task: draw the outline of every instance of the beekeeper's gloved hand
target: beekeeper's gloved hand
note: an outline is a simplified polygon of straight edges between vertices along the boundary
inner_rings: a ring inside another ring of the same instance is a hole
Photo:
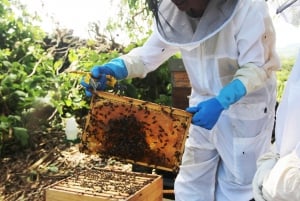
[[[97,85],[97,89],[95,90],[99,90],[102,91],[106,89],[108,80],[107,79],[107,75],[108,75],[112,76],[118,80],[126,78],[128,76],[128,72],[124,62],[123,59],[119,58],[114,58],[116,59],[113,59],[109,62],[101,66],[94,66],[91,70],[91,75],[94,80],[98,83]],[[88,97],[92,96],[91,90],[93,90],[92,85],[91,87],[90,83],[86,83],[84,77],[83,77],[81,81],[81,85],[85,87],[85,92]]]
[[[279,155],[272,152],[267,152],[269,153],[266,153],[262,156],[259,159],[257,163],[257,170],[254,176],[252,183],[253,190],[253,194],[255,201],[265,201],[262,190],[263,186],[263,182],[265,177],[269,176],[270,172],[277,162],[279,158]]]
[[[224,109],[228,109],[230,105],[236,102],[243,97],[246,93],[246,89],[242,82],[238,79],[235,79],[227,85],[223,87],[218,96],[199,103],[197,106],[193,107],[189,107],[185,110],[190,113],[194,114],[192,118],[192,123],[195,125],[211,130],[214,126],[218,120],[221,114]]]

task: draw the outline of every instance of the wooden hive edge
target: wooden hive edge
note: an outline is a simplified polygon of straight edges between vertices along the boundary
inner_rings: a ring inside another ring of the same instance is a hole
[[[192,117],[192,114],[187,112],[184,110],[176,108],[175,107],[162,105],[151,102],[141,100],[124,96],[118,95],[112,93],[100,91],[96,91],[95,94],[96,95],[101,98],[104,98],[118,102],[122,102],[127,101],[125,102],[130,102],[135,105],[144,105],[148,107],[150,109],[158,111],[162,108],[167,109],[165,110],[169,112],[172,109],[173,114],[190,118]],[[91,101],[91,104],[93,104],[93,101]],[[95,96],[92,97],[95,98]]]
[[[148,184],[138,191],[133,195],[131,195],[128,199],[128,201],[162,201],[163,197],[163,181],[162,176],[158,175],[158,177],[153,180],[150,184]]]

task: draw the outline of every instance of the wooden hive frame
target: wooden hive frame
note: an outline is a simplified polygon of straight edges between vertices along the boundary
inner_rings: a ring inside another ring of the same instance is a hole
[[[53,184],[46,188],[45,197],[46,201],[86,201],[161,201],[163,197],[163,184],[162,177],[158,175],[119,171],[103,169],[99,169],[97,170],[91,170],[83,171]]]
[[[192,115],[184,110],[131,98],[106,92],[96,92],[91,101],[91,106],[83,133],[80,146],[80,151],[90,154],[98,154],[105,156],[116,157],[132,163],[164,170],[176,172],[180,164],[186,138]]]

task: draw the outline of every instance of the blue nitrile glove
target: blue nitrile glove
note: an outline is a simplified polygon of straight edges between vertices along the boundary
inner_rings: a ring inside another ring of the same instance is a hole
[[[199,103],[197,106],[193,107],[189,107],[185,110],[190,113],[194,114],[191,122],[195,125],[211,130],[217,121],[221,113],[224,109],[224,108],[216,98],[212,98],[205,101]]]
[[[224,109],[228,109],[230,105],[236,102],[243,97],[246,93],[246,89],[242,82],[240,80],[236,79],[235,79],[227,85],[220,91],[219,95],[215,97],[202,102],[197,105],[198,106],[193,107],[189,107],[185,110],[190,113],[194,114],[192,118],[192,123],[195,125],[211,130],[214,126],[218,120],[221,114]]]
[[[114,77],[118,80],[126,78],[128,76],[128,72],[124,62],[123,59],[119,58],[114,58],[116,59],[113,59],[109,62],[101,66],[94,66],[91,70],[91,75],[94,80],[98,83],[97,86],[96,90],[98,90],[102,91],[106,89],[107,85],[107,75],[110,75]],[[83,78],[81,81],[81,85],[85,87],[85,92],[88,97],[92,96],[91,89],[92,91],[92,85],[91,87],[90,83],[86,83]]]

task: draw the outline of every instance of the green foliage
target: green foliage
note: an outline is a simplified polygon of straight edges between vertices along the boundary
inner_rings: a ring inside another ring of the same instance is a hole
[[[29,137],[28,132],[26,128],[14,126],[15,125],[19,124],[21,121],[20,116],[16,115],[10,115],[6,116],[2,115],[0,117],[0,155],[3,148],[4,144],[3,142],[8,140],[11,139],[14,141],[15,141],[21,145],[22,147],[26,147],[28,144],[28,139]]]
[[[58,73],[64,62],[63,58],[56,58],[55,49],[45,47],[44,40],[46,35],[40,28],[33,25],[36,19],[25,12],[24,7],[17,3],[12,5],[9,1],[0,0],[0,10],[2,17],[0,21],[0,97],[0,102],[1,106],[0,113],[1,118],[0,135],[0,148],[3,149],[6,141],[16,141],[23,147],[28,145],[29,136],[33,129],[41,129],[43,125],[39,123],[48,124],[52,122],[41,121],[36,117],[50,118],[55,108],[49,109],[49,106],[55,107],[60,117],[52,119],[61,122],[60,118],[68,115],[65,108],[70,108],[74,111],[79,108],[81,109],[87,107],[87,103],[82,98],[83,95],[79,89],[78,80],[67,75]],[[46,103],[37,108],[38,100],[46,100]]]
[[[117,15],[113,16],[108,19],[108,23],[105,27],[101,27],[101,22],[96,23],[92,23],[93,25],[92,32],[96,33],[96,35],[105,35],[111,37],[109,38],[114,44],[121,34],[125,41],[130,40],[130,44],[137,43],[145,38],[150,35],[152,31],[151,26],[152,28],[152,16],[149,10],[145,1],[131,0],[122,0],[120,6],[118,6]],[[98,33],[100,28],[102,28],[101,33]]]
[[[14,127],[13,130],[14,135],[16,139],[20,142],[21,145],[25,147],[26,146],[28,145],[28,139],[29,137],[27,129],[26,129],[22,127]]]
[[[295,58],[282,58],[281,61],[282,65],[282,69],[281,70],[277,72],[277,85],[278,83],[277,90],[278,90],[277,95],[277,100],[279,103],[281,99],[283,94],[284,88],[285,90],[286,83],[288,79],[290,73],[295,62]]]
[[[22,10],[23,17],[17,16],[15,10],[22,6],[18,4],[12,6],[8,0],[0,0],[0,12],[1,16],[0,25],[0,79],[1,86],[0,89],[0,103],[1,107],[0,114],[1,118],[0,135],[0,146],[3,147],[3,141],[10,138],[14,138],[18,140],[22,146],[27,146],[28,134],[21,120],[21,114],[23,110],[28,108],[30,104],[35,97],[45,95],[45,90],[41,89],[43,87],[40,81],[45,75],[40,75],[36,77],[31,77],[27,75],[33,71],[36,62],[40,52],[42,52],[40,44],[34,44],[43,38],[43,32],[29,23],[31,17],[26,12]],[[31,90],[35,87],[39,88],[40,90]]]
[[[43,126],[62,127],[62,119],[66,117],[75,116],[79,119],[85,116],[88,112],[90,100],[86,97],[83,89],[79,83],[82,75],[73,74],[68,72],[74,70],[89,71],[95,65],[100,65],[131,50],[133,48],[142,45],[144,41],[137,38],[147,38],[143,36],[136,37],[136,32],[131,30],[140,30],[143,34],[146,29],[138,25],[136,19],[143,20],[142,18],[147,18],[147,12],[141,3],[132,1],[130,7],[141,8],[136,10],[130,10],[130,13],[120,12],[119,18],[123,20],[122,23],[134,42],[125,49],[119,46],[114,43],[103,51],[99,50],[99,40],[89,40],[82,44],[77,45],[71,42],[67,42],[61,32],[48,36],[38,27],[34,26],[34,22],[39,19],[28,14],[24,6],[16,1],[0,0],[0,12],[1,16],[0,23],[0,102],[1,106],[0,113],[0,151],[5,148],[6,142],[11,141],[19,143],[20,146],[25,147],[29,144],[30,135],[34,129],[42,129]],[[168,69],[166,65],[150,74],[143,80],[139,79],[128,79],[120,82],[126,86],[125,95],[155,102],[166,104],[170,104],[170,82],[168,74]],[[108,26],[110,32],[119,27],[113,22]],[[72,38],[71,34],[67,32],[65,38]],[[129,15],[136,15],[131,19]],[[158,83],[158,85],[153,86],[153,83]],[[100,40],[100,45],[104,42]],[[120,24],[119,20],[116,21]]]
[[[138,96],[136,98],[165,105],[170,105],[172,104],[171,99],[171,81],[169,69],[167,63],[166,63],[161,66],[161,67],[154,71],[150,73],[144,78],[142,79],[138,78],[134,78],[132,82],[134,86],[136,86]]]

